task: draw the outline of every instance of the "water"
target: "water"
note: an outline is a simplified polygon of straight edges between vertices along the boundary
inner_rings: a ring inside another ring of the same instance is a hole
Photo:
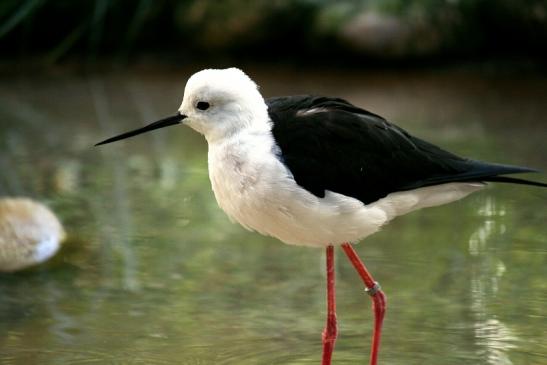
[[[176,111],[190,70],[161,73],[144,70],[130,70],[119,73],[87,76],[56,74],[36,77],[4,76],[0,89],[0,195],[26,195],[45,202],[59,214],[70,236],[59,255],[47,264],[25,272],[0,275],[0,364],[318,364],[321,350],[320,334],[325,320],[325,276],[322,250],[287,246],[232,225],[216,205],[207,178],[205,141],[190,129],[173,127],[101,148],[91,147],[98,141]],[[547,192],[538,188],[498,185],[447,206],[420,211],[400,218],[356,248],[388,294],[388,309],[380,358],[382,364],[547,364]],[[314,92],[341,96],[385,116],[414,133],[461,154],[487,160],[527,165],[547,170],[547,92],[545,76],[512,77],[459,71],[406,73],[304,73],[294,70],[250,69],[265,95]],[[334,364],[367,363],[372,323],[370,304],[355,273],[340,251],[336,251],[338,312],[340,331],[334,357]]]

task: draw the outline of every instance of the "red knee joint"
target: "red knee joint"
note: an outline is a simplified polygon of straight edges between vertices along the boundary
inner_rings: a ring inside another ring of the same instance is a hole
[[[376,293],[380,291],[381,291],[381,287],[379,283],[375,281],[374,283],[375,284],[370,287],[366,287],[365,290],[371,297],[375,296]]]

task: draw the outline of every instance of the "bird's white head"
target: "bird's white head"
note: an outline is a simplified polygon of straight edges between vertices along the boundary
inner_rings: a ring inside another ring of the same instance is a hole
[[[183,101],[179,109],[179,113],[186,116],[185,123],[205,136],[209,142],[220,138],[224,138],[245,128],[254,127],[254,124],[267,120],[267,107],[255,83],[242,71],[236,68],[227,69],[208,69],[198,72],[191,76],[186,85]]]
[[[245,129],[261,129],[269,128],[269,122],[266,103],[259,92],[256,84],[242,71],[236,68],[226,69],[206,69],[198,72],[191,76],[187,82],[183,99],[177,114],[153,123],[139,129],[110,138],[97,144],[98,145],[112,142],[156,129],[183,122],[205,136],[209,143],[224,139]]]

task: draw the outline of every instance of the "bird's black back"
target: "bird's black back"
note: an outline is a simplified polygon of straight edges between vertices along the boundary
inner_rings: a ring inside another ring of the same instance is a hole
[[[281,151],[280,158],[290,170],[298,184],[318,197],[324,197],[325,189],[356,198],[366,204],[373,202],[391,193],[450,182],[479,181],[496,181],[497,175],[537,171],[532,169],[505,165],[491,164],[459,157],[432,144],[415,137],[379,116],[357,107],[342,99],[312,96],[291,96],[267,99],[269,115],[273,123],[272,133]],[[505,178],[515,182],[524,182],[517,179]]]

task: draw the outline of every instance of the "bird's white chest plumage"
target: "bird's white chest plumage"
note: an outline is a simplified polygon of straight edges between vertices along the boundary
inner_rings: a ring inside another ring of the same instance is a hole
[[[382,226],[394,217],[422,207],[438,205],[462,198],[479,187],[468,184],[446,184],[406,192],[394,193],[374,203],[366,205],[356,199],[327,190],[324,198],[317,197],[298,185],[287,168],[278,156],[280,152],[277,147],[270,131],[241,131],[233,136],[209,143],[208,159],[210,180],[217,202],[232,220],[239,222],[245,228],[278,238],[286,243],[311,246],[323,246],[348,242],[355,242],[378,231]]]
[[[284,219],[290,217],[292,213],[287,205],[287,199],[290,195],[295,194],[298,188],[292,180],[290,173],[275,155],[276,149],[270,132],[242,132],[229,138],[209,144],[209,174],[213,190],[219,206],[226,212],[231,219],[238,222],[246,228],[277,237],[275,226],[282,226]]]

